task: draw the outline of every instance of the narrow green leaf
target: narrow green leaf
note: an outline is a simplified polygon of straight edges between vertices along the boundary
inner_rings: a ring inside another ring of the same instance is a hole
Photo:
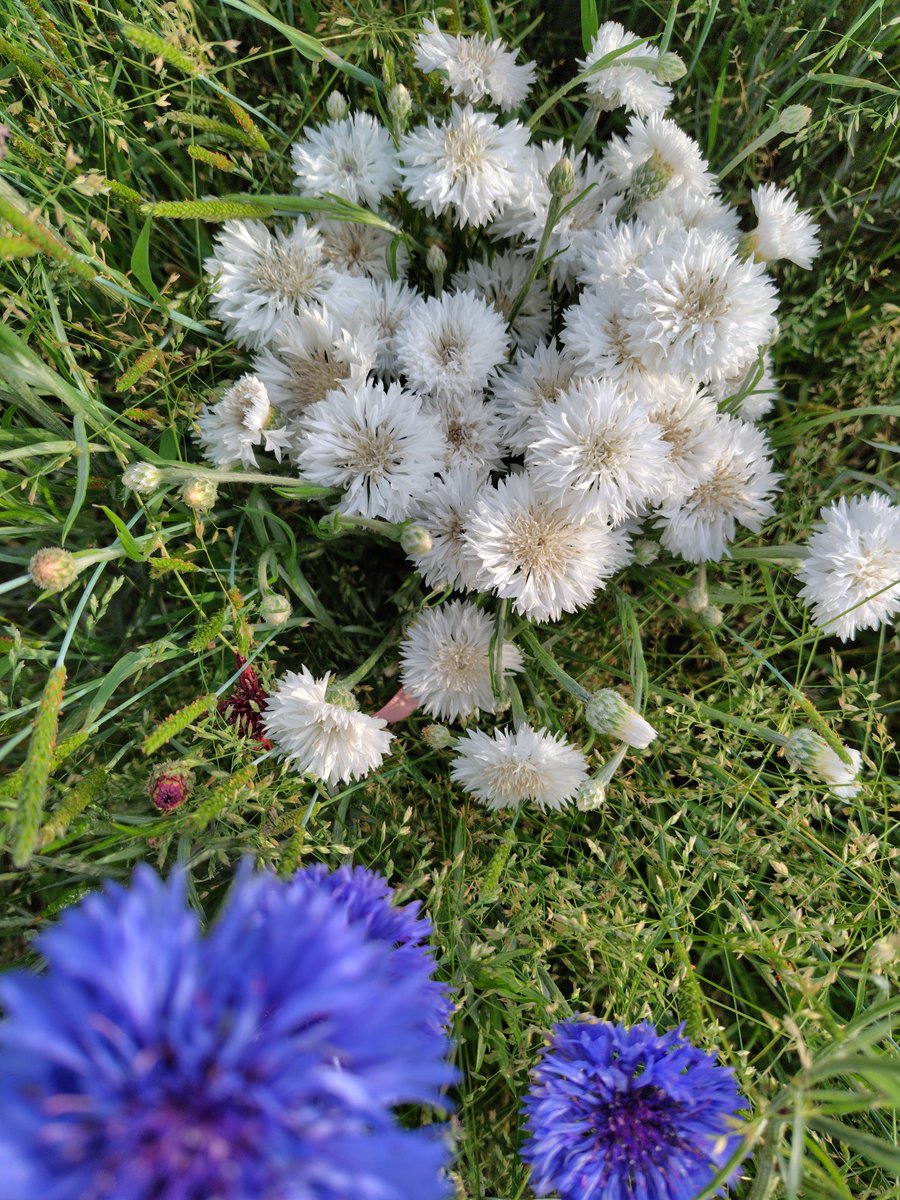
[[[124,521],[107,507],[101,505],[100,508],[115,527],[120,542],[128,558],[134,561],[143,562],[147,555],[141,548],[129,531]]]
[[[581,0],[581,25],[582,43],[585,53],[589,53],[593,40],[597,33],[599,26],[599,21],[596,0]]]
[[[131,271],[142,285],[149,296],[166,311],[168,306],[156,286],[151,273],[149,258],[150,238],[153,220],[153,216],[148,216],[136,242],[131,257]]]
[[[65,545],[66,538],[72,527],[84,503],[87,493],[90,469],[90,447],[87,437],[84,419],[80,414],[76,414],[73,421],[73,431],[77,447],[76,472],[76,483],[75,494],[64,524],[61,536],[61,544]]]

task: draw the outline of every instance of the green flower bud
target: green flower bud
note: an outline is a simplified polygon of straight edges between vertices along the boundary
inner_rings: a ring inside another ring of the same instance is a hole
[[[575,185],[575,168],[569,156],[563,156],[553,167],[550,171],[547,178],[549,190],[553,196],[561,198],[571,193]]]
[[[585,706],[585,717],[589,725],[599,733],[625,743],[635,748],[642,749],[649,745],[657,736],[657,732],[615,689],[601,689],[594,694]]]
[[[442,276],[446,270],[447,266],[447,260],[445,252],[438,243],[434,242],[429,245],[426,256],[426,267],[433,276]]]
[[[261,619],[267,624],[278,627],[284,625],[290,618],[292,614],[292,606],[286,597],[278,593],[268,593],[259,601],[258,610]]]
[[[655,151],[646,161],[634,170],[629,190],[632,200],[637,203],[654,199],[662,193],[674,174],[673,168],[660,157]]]
[[[348,102],[345,96],[339,90],[334,90],[329,95],[326,102],[326,109],[328,116],[331,121],[339,121],[345,118],[348,112]]]
[[[687,68],[683,60],[676,52],[665,52],[659,55],[655,73],[657,79],[664,83],[672,83],[682,78],[687,73]]]
[[[432,724],[427,726],[423,730],[423,737],[428,745],[433,749],[440,750],[448,748],[454,743],[455,739],[448,727],[438,724]]]
[[[337,679],[331,679],[327,685],[325,694],[326,702],[349,711],[358,711],[358,705],[352,691],[341,681]]]
[[[406,124],[412,108],[412,100],[408,89],[402,84],[396,84],[389,92],[387,100],[388,112],[397,126],[402,129]]]
[[[163,480],[162,472],[156,467],[147,463],[137,462],[129,465],[122,474],[122,483],[125,488],[141,495],[150,494],[159,488]]]
[[[78,573],[76,561],[70,552],[62,548],[44,548],[37,551],[30,560],[29,569],[33,583],[43,591],[55,593],[63,590],[74,581]]]
[[[202,477],[198,477],[187,481],[182,487],[180,494],[184,503],[196,513],[203,514],[210,512],[214,508],[218,494],[218,490],[215,481]]]
[[[782,133],[795,134],[807,126],[813,111],[807,105],[797,104],[788,106],[778,116],[778,126]]]
[[[430,532],[421,525],[413,524],[404,528],[400,537],[400,545],[407,555],[414,558],[419,557],[427,553],[432,549],[433,541]]]

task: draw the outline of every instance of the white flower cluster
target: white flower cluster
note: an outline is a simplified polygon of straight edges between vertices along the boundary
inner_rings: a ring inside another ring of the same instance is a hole
[[[612,21],[601,26],[582,68],[594,113],[620,108],[631,114],[625,130],[594,152],[557,141],[534,141],[521,113],[536,72],[499,41],[448,35],[428,20],[414,47],[417,67],[438,74],[449,105],[408,128],[409,92],[388,103],[392,127],[341,102],[329,106],[330,119],[305,131],[291,154],[298,192],[305,197],[343,201],[342,220],[302,217],[274,231],[257,221],[227,221],[206,263],[213,309],[228,334],[255,356],[246,375],[200,417],[200,442],[213,463],[254,465],[260,449],[291,460],[304,480],[336,491],[336,512],[359,518],[412,523],[428,533],[409,552],[427,587],[501,597],[524,618],[544,622],[583,609],[631,559],[630,539],[641,529],[658,535],[665,550],[695,564],[722,559],[741,527],[757,533],[771,513],[779,482],[766,433],[755,423],[771,407],[774,385],[765,354],[776,333],[777,292],[769,267],[780,257],[808,267],[817,249],[814,225],[786,192],[767,184],[753,195],[757,226],[743,232],[699,146],[667,114],[680,64]],[[404,686],[433,716],[453,720],[496,711],[494,689],[523,665],[516,646],[504,646],[488,671],[492,623],[482,608],[457,600],[424,614],[403,645]],[[491,805],[529,797],[552,808],[574,795],[587,776],[562,754],[560,738],[521,725],[513,734],[469,732],[453,773]],[[405,212],[432,251],[427,255],[399,229]],[[554,788],[541,784],[534,772],[539,761],[556,777]],[[327,754],[319,773],[348,777]],[[496,783],[473,784],[475,768]]]

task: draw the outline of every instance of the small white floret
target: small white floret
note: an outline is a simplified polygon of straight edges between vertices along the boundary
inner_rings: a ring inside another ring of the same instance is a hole
[[[576,795],[588,776],[584,755],[559,735],[523,725],[515,731],[497,730],[491,735],[479,730],[470,730],[456,742],[456,755],[451,766],[451,778],[490,810],[516,808],[529,801],[542,809],[559,810]]]

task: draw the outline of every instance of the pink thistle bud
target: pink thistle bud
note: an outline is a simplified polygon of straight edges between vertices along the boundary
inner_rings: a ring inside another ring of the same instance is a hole
[[[165,813],[180,806],[190,795],[194,782],[194,775],[184,762],[172,761],[156,766],[149,778],[147,788],[149,797],[156,807]]]

